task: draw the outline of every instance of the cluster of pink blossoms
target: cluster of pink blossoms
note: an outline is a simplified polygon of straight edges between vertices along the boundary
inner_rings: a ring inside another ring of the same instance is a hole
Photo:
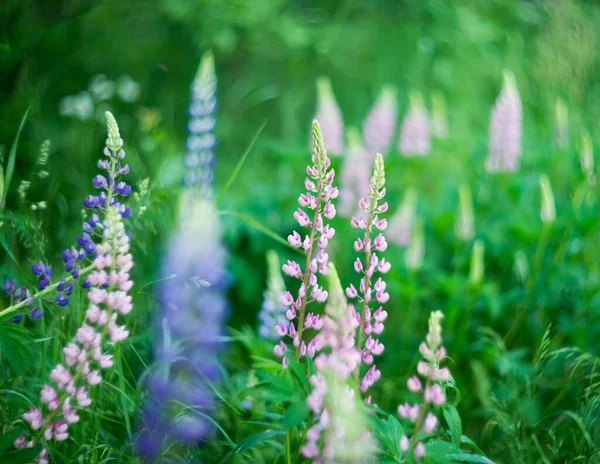
[[[431,150],[431,130],[429,117],[421,95],[418,91],[412,91],[410,97],[410,106],[408,111],[403,120],[400,130],[400,135],[398,143],[398,149],[403,156],[425,156],[429,154]]]
[[[90,288],[87,295],[91,303],[86,313],[86,322],[77,330],[75,338],[63,348],[64,364],[56,365],[49,376],[55,385],[45,384],[40,393],[40,399],[46,410],[31,407],[22,417],[35,433],[29,438],[22,434],[14,443],[15,448],[32,448],[40,439],[62,441],[69,437],[69,427],[80,420],[79,410],[90,405],[89,388],[99,384],[102,380],[101,371],[113,366],[113,356],[107,352],[111,344],[124,340],[129,334],[125,327],[117,324],[119,314],[126,315],[132,310],[132,297],[127,294],[133,284],[128,273],[133,265],[132,256],[129,252],[129,238],[125,231],[121,216],[117,208],[113,206],[106,206],[106,217],[103,224],[102,241],[96,248],[97,254],[93,262],[93,271],[87,278]],[[109,137],[106,144],[110,149],[113,169],[116,165],[117,152],[122,153],[122,144],[114,118],[108,115]],[[44,448],[36,460],[41,464],[48,464],[48,450]],[[110,204],[110,189],[107,204]]]
[[[321,76],[316,80],[317,92],[317,107],[313,119],[319,121],[323,140],[330,154],[336,156],[341,156],[344,151],[344,126],[342,113],[338,104],[337,104],[330,80],[326,76]],[[310,141],[311,147],[314,146],[314,128],[311,127]]]
[[[486,171],[491,172],[513,172],[518,170],[521,153],[522,123],[522,105],[514,77],[510,72],[505,72],[503,87],[491,114],[490,133],[488,147],[488,153],[485,163]]]
[[[387,220],[379,218],[379,214],[388,211],[388,202],[379,203],[385,196],[385,177],[383,156],[377,153],[373,173],[367,196],[360,199],[359,207],[367,215],[352,218],[351,226],[364,230],[364,236],[356,240],[354,244],[355,251],[364,253],[364,261],[357,257],[354,266],[355,271],[362,276],[358,290],[351,284],[346,290],[346,294],[349,299],[357,299],[362,306],[362,314],[356,312],[356,317],[359,323],[358,347],[361,351],[361,361],[368,365],[374,364],[374,356],[380,355],[384,350],[384,346],[375,336],[379,335],[384,329],[384,322],[388,314],[380,305],[374,312],[370,306],[373,302],[379,305],[385,304],[389,299],[389,295],[386,291],[386,282],[380,277],[375,280],[375,276],[377,272],[384,274],[388,272],[391,266],[384,258],[379,258],[376,252],[386,251],[388,244],[382,233],[372,238],[376,230],[383,231],[387,226]],[[376,366],[372,365],[361,380],[360,388],[363,393],[380,378],[381,373]],[[357,368],[357,376],[360,368],[360,364]],[[363,346],[364,335],[367,337]]]
[[[304,271],[296,261],[289,261],[281,267],[286,275],[300,280],[301,284],[296,299],[288,290],[282,295],[280,302],[287,307],[286,316],[290,322],[289,327],[282,323],[275,325],[275,331],[279,337],[290,337],[299,355],[313,357],[319,349],[318,337],[314,337],[307,345],[302,339],[304,329],[320,330],[323,326],[323,320],[316,314],[306,312],[307,305],[315,301],[323,303],[327,300],[328,292],[318,285],[318,274],[326,275],[329,256],[325,251],[329,241],[335,235],[335,230],[324,223],[324,219],[333,219],[337,212],[332,202],[339,194],[338,188],[332,186],[334,178],[334,170],[329,168],[331,163],[326,151],[319,123],[315,120],[313,124],[313,144],[312,164],[307,167],[307,177],[304,182],[307,192],[299,196],[300,208],[294,213],[294,217],[301,227],[309,228],[309,233],[303,238],[296,230],[288,237],[288,241],[292,246],[303,249],[306,255],[306,262]],[[284,355],[287,346],[282,339],[274,348],[275,355],[282,358],[283,366],[287,365],[287,360]],[[307,208],[313,214],[310,218],[303,208]],[[297,329],[293,321],[297,322]]]
[[[378,153],[387,154],[391,145],[396,131],[397,119],[397,100],[395,87],[387,84],[382,90],[375,103],[369,112],[363,124],[363,134],[365,143],[371,160],[374,154]]]
[[[424,379],[425,385],[417,375],[408,379],[407,386],[410,391],[423,393],[423,405],[404,403],[397,408],[400,416],[412,422],[414,426],[412,439],[403,434],[399,444],[401,451],[406,452],[412,451],[417,459],[425,456],[425,447],[421,441],[416,442],[417,433],[422,430],[427,435],[432,434],[438,426],[438,418],[428,410],[432,405],[443,406],[447,400],[442,385],[450,379],[450,370],[445,367],[440,367],[440,363],[447,357],[446,349],[442,345],[442,332],[441,321],[443,314],[439,311],[435,311],[430,314],[429,325],[429,331],[425,342],[421,343],[419,350],[424,359],[417,364],[417,372]]]

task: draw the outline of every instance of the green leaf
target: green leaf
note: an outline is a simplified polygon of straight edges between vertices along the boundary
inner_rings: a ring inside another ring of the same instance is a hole
[[[12,145],[9,155],[6,169],[4,185],[4,190],[2,198],[0,202],[0,209],[4,207],[6,199],[12,178],[14,170],[19,139],[28,115],[30,108],[28,108],[25,113],[22,119],[18,130]]]
[[[0,454],[7,450],[11,450],[13,446],[13,442],[22,434],[22,430],[16,428],[12,428],[6,432],[0,439]],[[4,462],[1,459],[0,462]]]
[[[455,453],[449,454],[447,457],[457,462],[483,463],[488,464],[494,464],[492,461],[484,456],[463,452],[459,453]]]
[[[447,423],[451,433],[452,441],[455,446],[460,447],[461,438],[462,434],[462,422],[459,413],[454,405],[448,405],[444,408],[443,415]]]
[[[270,440],[275,437],[284,435],[287,433],[284,431],[272,430],[255,434],[248,437],[243,440],[237,445],[233,451],[233,454],[239,454],[248,450],[259,444],[263,443]]]
[[[305,401],[300,400],[291,404],[286,410],[283,417],[283,424],[288,428],[292,428],[300,424],[309,416],[310,410]]]
[[[9,453],[0,457],[0,462],[3,464],[20,464],[27,463],[32,461],[39,455],[40,451],[40,446],[35,447],[21,450],[15,452]]]
[[[468,445],[470,447],[475,451],[480,454],[483,455],[485,454],[472,439],[464,435],[461,438],[461,443],[464,444]]]
[[[236,217],[244,223],[250,227],[253,228],[283,245],[297,253],[301,253],[303,252],[291,246],[288,241],[279,236],[278,234],[266,226],[261,222],[243,213],[232,211],[222,211],[217,214],[220,215],[231,215]]]

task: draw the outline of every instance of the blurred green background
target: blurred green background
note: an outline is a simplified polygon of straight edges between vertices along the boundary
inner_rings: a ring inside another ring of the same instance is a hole
[[[147,213],[136,222],[136,281],[146,285],[159,277],[160,252],[176,215],[172,205],[180,190],[190,84],[203,51],[214,50],[218,79],[217,192],[265,120],[266,124],[240,174],[220,205],[233,280],[231,326],[255,325],[266,277],[265,251],[273,247],[285,260],[291,252],[233,213],[242,213],[285,238],[294,228],[292,215],[308,161],[308,126],[316,105],[315,78],[329,76],[346,125],[359,127],[384,83],[397,85],[400,118],[405,113],[410,88],[422,90],[427,102],[433,90],[442,92],[448,104],[450,139],[435,143],[432,155],[422,159],[401,158],[394,147],[386,159],[390,210],[396,211],[406,188],[415,187],[427,237],[423,270],[410,273],[403,264],[403,250],[391,245],[385,256],[391,263],[389,317],[383,338],[387,347],[379,366],[384,376],[373,394],[380,406],[394,411],[418,357],[417,350],[429,312],[440,308],[446,315],[446,337],[452,370],[462,394],[459,407],[465,431],[493,460],[514,462],[598,462],[600,435],[600,392],[597,360],[600,334],[600,264],[597,185],[589,185],[578,167],[578,140],[585,129],[598,141],[600,82],[597,50],[600,4],[573,0],[400,1],[168,0],[66,0],[62,1],[4,0],[0,6],[0,148],[5,160],[25,110],[31,108],[20,142],[16,169],[3,226],[11,249],[26,264],[47,256],[53,262],[80,230],[81,199],[88,194],[105,135],[99,119],[108,108],[117,116],[135,180],[151,179]],[[515,73],[524,111],[523,157],[520,173],[494,176],[484,172],[490,110],[499,92],[505,68]],[[480,286],[468,285],[471,244],[458,241],[453,232],[459,184],[468,183],[474,195],[476,236],[485,243],[485,280]],[[49,202],[46,210],[34,214],[18,203],[17,181],[27,179],[45,139],[52,141],[48,179],[34,182],[28,196]],[[353,279],[353,229],[339,216],[334,222],[338,232],[330,252],[345,283]],[[149,288],[140,296],[136,344],[147,361],[151,345],[150,322],[155,309]],[[545,231],[540,219],[539,174],[548,174],[556,197],[557,221]],[[560,97],[569,108],[569,145],[563,150],[553,145],[554,107]],[[244,377],[250,361],[232,355],[224,360],[232,375]],[[103,80],[98,75],[117,83],[117,92],[107,100],[98,97]],[[523,279],[514,274],[515,252],[526,258],[530,272]],[[9,259],[2,257],[2,278],[16,272]],[[32,233],[26,222],[41,221],[41,230]]]

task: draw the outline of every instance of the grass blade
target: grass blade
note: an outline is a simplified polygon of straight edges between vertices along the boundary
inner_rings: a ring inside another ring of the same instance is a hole
[[[14,170],[19,139],[27,118],[30,108],[28,108],[25,113],[21,121],[18,131],[12,144],[8,159],[5,176],[4,188],[4,192],[0,204],[0,209],[4,208],[5,203],[8,192],[12,178]]]

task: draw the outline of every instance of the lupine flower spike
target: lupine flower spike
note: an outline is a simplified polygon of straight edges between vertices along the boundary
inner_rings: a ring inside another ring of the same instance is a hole
[[[446,101],[442,93],[440,92],[435,92],[432,96],[432,114],[431,127],[433,136],[439,139],[444,139],[448,138],[449,132],[448,125]]]
[[[387,248],[388,244],[382,233],[375,235],[379,231],[386,230],[388,220],[380,218],[380,214],[385,213],[388,209],[388,202],[382,202],[386,192],[385,185],[385,176],[383,156],[377,153],[372,177],[367,196],[361,198],[359,205],[364,215],[352,218],[351,225],[355,228],[364,230],[364,235],[356,239],[354,246],[355,251],[363,254],[365,259],[357,258],[354,264],[354,269],[361,277],[358,291],[352,284],[346,289],[346,294],[349,299],[356,299],[361,308],[361,312],[356,315],[359,325],[357,340],[357,346],[361,353],[361,361],[370,367],[362,378],[360,388],[364,394],[379,378],[381,373],[373,363],[374,357],[380,355],[384,349],[384,345],[376,338],[384,329],[383,323],[387,317],[387,313],[382,307],[389,299],[389,295],[386,291],[386,284],[382,277],[376,274],[386,274],[392,265],[376,253],[383,253]],[[355,373],[357,380],[360,374],[360,364]]]
[[[459,205],[457,215],[455,221],[455,233],[458,239],[464,241],[469,241],[475,236],[475,230],[472,195],[468,184],[462,184],[459,189]]]
[[[569,119],[568,108],[564,100],[559,98],[556,102],[555,109],[554,143],[559,149],[564,149],[568,146],[569,138]]]
[[[540,184],[541,194],[541,205],[540,216],[544,224],[552,224],[556,218],[556,212],[553,191],[549,180],[546,175],[541,175],[539,180]]]
[[[191,89],[190,117],[188,125],[189,133],[186,146],[187,151],[184,157],[185,170],[184,181],[186,186],[196,188],[207,198],[212,196],[214,150],[216,143],[214,131],[216,125],[215,112],[217,106],[216,89],[217,80],[215,72],[213,53],[209,51],[204,54],[201,61]]]
[[[317,108],[313,120],[319,121],[321,129],[323,140],[329,154],[335,156],[341,156],[344,151],[344,125],[341,111],[336,101],[332,88],[331,82],[328,77],[322,76],[316,80],[317,96]],[[310,144],[309,150],[314,145],[312,129],[311,127]]]
[[[405,453],[412,453],[417,459],[425,456],[425,446],[421,440],[433,434],[438,427],[439,421],[435,414],[430,411],[432,407],[441,407],[447,402],[443,386],[450,378],[450,372],[448,368],[440,366],[441,362],[447,357],[445,349],[442,345],[442,332],[441,321],[443,314],[439,311],[435,311],[430,314],[429,325],[429,331],[425,342],[421,343],[419,350],[423,358],[417,365],[418,376],[414,376],[408,379],[407,384],[409,390],[414,393],[423,393],[423,404],[414,404],[404,403],[398,407],[398,412],[401,417],[414,424],[412,436],[403,435],[399,443],[400,450]]]
[[[381,91],[375,103],[364,122],[363,127],[363,137],[370,160],[377,153],[387,154],[393,141],[397,125],[397,91],[395,87],[391,85],[385,85]]]
[[[307,430],[307,441],[301,449],[302,455],[316,463],[357,462],[367,456],[369,447],[369,436],[364,430],[365,424],[363,406],[356,397],[355,391],[352,387],[352,374],[360,366],[361,355],[355,344],[355,333],[359,323],[353,306],[348,304],[334,266],[329,262],[327,278],[329,283],[330,295],[323,320],[323,328],[317,337],[323,350],[315,359],[317,373],[311,376],[310,380],[313,390],[307,398],[307,404],[317,418],[316,423]]]
[[[484,277],[485,267],[484,254],[485,256],[484,245],[481,240],[476,240],[473,245],[473,246],[470,264],[469,279],[469,283],[474,286],[478,286],[482,281]]]
[[[408,111],[404,117],[400,130],[400,136],[398,144],[398,149],[403,156],[425,156],[429,154],[431,150],[430,125],[429,117],[420,92],[416,90],[411,90],[409,97],[410,102]]]
[[[350,216],[356,213],[358,201],[363,193],[368,189],[369,183],[369,175],[371,162],[366,150],[360,138],[360,134],[356,128],[350,128],[348,131],[348,142],[347,153],[342,168],[340,184],[341,188],[338,209],[341,215],[346,216]]]
[[[504,84],[501,92],[492,111],[490,126],[490,132],[487,158],[485,162],[487,172],[513,172],[519,169],[519,160],[522,150],[521,144],[522,132],[522,106],[514,75],[507,71],[504,75]]]
[[[22,416],[34,432],[27,438],[23,435],[14,443],[17,448],[31,447],[40,442],[53,440],[62,441],[69,437],[69,428],[80,420],[79,410],[92,404],[88,390],[102,381],[102,371],[113,366],[113,356],[110,352],[114,345],[128,337],[129,333],[125,325],[119,325],[119,319],[132,311],[132,299],[128,292],[133,284],[128,275],[134,263],[129,250],[129,236],[125,231],[119,206],[113,202],[114,196],[124,188],[116,180],[120,173],[120,161],[125,155],[117,124],[112,114],[107,112],[108,136],[105,150],[111,182],[104,187],[104,201],[96,207],[104,219],[100,224],[101,242],[95,245],[94,271],[88,276],[89,290],[87,294],[89,305],[83,325],[77,330],[75,338],[63,349],[64,362],[55,366],[50,375],[51,382],[45,384],[40,393],[42,408],[32,408]],[[48,464],[48,451],[44,447],[37,460],[41,464]]]
[[[387,235],[390,241],[400,246],[406,246],[411,242],[412,232],[416,216],[417,194],[415,190],[409,187],[404,193],[403,200],[399,209],[394,214],[390,220]]]
[[[260,322],[259,333],[264,339],[277,340],[279,337],[275,331],[275,327],[281,327],[281,323],[286,330],[289,328],[289,322],[286,317],[287,307],[281,304],[280,297],[285,293],[285,286],[281,271],[280,261],[275,251],[271,250],[267,251],[268,275],[267,288],[264,293],[264,298],[261,310],[258,316]]]
[[[405,251],[404,257],[406,268],[412,271],[417,271],[421,269],[423,264],[425,249],[425,243],[423,223],[421,218],[417,218],[414,222],[410,241],[409,245]]]
[[[303,238],[296,230],[288,237],[288,241],[294,248],[303,248],[306,258],[304,270],[296,261],[289,261],[281,267],[284,274],[299,280],[300,287],[295,297],[287,290],[281,297],[280,302],[287,307],[286,316],[290,323],[289,328],[279,324],[275,329],[281,338],[290,337],[296,350],[296,357],[308,355],[312,358],[318,350],[318,338],[314,337],[307,345],[302,338],[305,329],[321,330],[323,322],[318,315],[305,312],[309,303],[316,302],[325,303],[329,294],[318,283],[318,274],[326,274],[329,256],[325,251],[329,241],[335,235],[335,230],[324,222],[335,218],[336,210],[332,202],[340,192],[333,186],[334,170],[329,168],[331,163],[326,151],[319,123],[316,119],[313,123],[313,144],[312,163],[307,167],[305,183],[306,193],[300,195],[298,201],[301,207],[293,214],[300,226],[308,229],[308,233]],[[284,354],[288,346],[282,340],[274,349],[275,354],[282,359],[282,365],[287,366],[287,359]],[[304,208],[308,210],[308,215]]]

